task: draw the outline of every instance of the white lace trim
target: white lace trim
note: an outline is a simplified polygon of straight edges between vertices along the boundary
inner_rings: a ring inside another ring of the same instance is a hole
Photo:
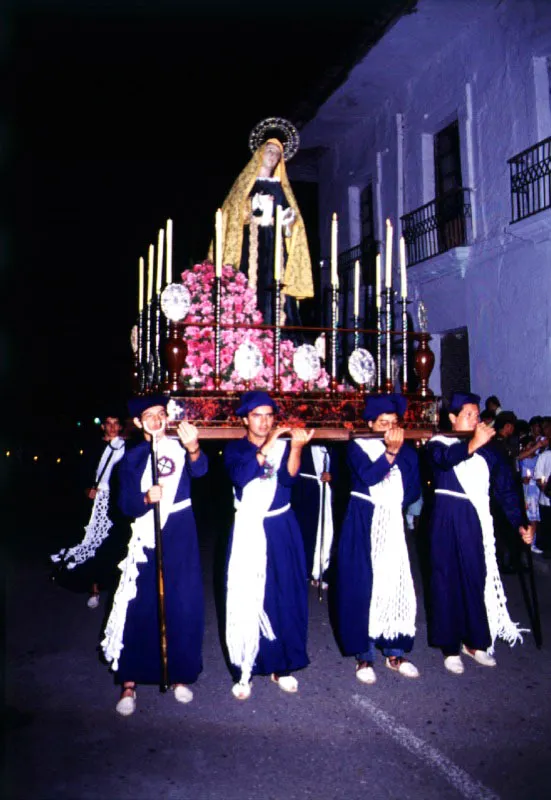
[[[84,529],[86,534],[80,543],[70,548],[63,548],[57,553],[49,557],[55,563],[63,561],[67,570],[71,570],[94,557],[97,550],[102,543],[106,539],[113,524],[108,514],[109,508],[109,491],[98,489],[93,504],[91,516],[88,524]]]
[[[522,629],[510,619],[506,597],[500,576],[496,556],[494,527],[489,504],[490,477],[487,463],[483,457],[476,453],[453,468],[456,476],[468,499],[475,508],[481,526],[486,570],[484,599],[492,643],[487,652],[493,655],[496,639],[500,638],[511,646],[524,639],[521,634],[530,630]],[[449,446],[460,441],[458,438],[436,436],[431,439]]]
[[[259,648],[261,635],[271,641],[276,638],[264,606],[267,560],[267,550],[264,520],[274,499],[277,487],[277,474],[286,446],[285,442],[277,441],[265,465],[269,471],[263,477],[254,479],[244,487],[241,501],[236,503],[236,509],[231,552],[228,566],[226,620],[226,640],[230,661],[236,666],[241,668],[241,682],[248,683]],[[286,507],[269,514],[283,513]]]
[[[371,528],[371,554],[373,581],[369,620],[369,636],[374,639],[382,637],[391,640],[401,635],[415,636],[416,598],[404,528],[402,510],[404,491],[401,472],[395,464],[383,480],[369,488],[371,501],[374,506]],[[379,440],[356,440],[359,446],[374,463],[385,451],[385,445]]]

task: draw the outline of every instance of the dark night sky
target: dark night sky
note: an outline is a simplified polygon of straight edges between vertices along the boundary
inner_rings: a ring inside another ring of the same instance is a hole
[[[25,313],[12,309],[15,334],[11,358],[15,373],[12,388],[22,389],[36,416],[84,412],[93,414],[102,398],[121,400],[128,394],[131,363],[129,333],[137,312],[137,263],[169,216],[174,222],[174,272],[205,256],[215,211],[249,156],[247,141],[251,128],[266,116],[292,116],[297,104],[306,97],[327,68],[339,63],[369,15],[368,4],[339,4],[339,18],[313,4],[281,14],[272,4],[264,14],[254,5],[240,5],[241,13],[203,1],[201,14],[190,2],[180,4],[188,11],[140,14],[43,12],[20,13],[12,18],[11,59],[15,78],[14,151],[16,209],[11,248],[15,296],[29,295]]]

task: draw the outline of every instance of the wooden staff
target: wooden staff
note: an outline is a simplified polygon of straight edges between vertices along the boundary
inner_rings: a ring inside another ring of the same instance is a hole
[[[167,637],[164,582],[161,519],[159,501],[153,504],[155,535],[158,594],[158,602],[160,637],[160,649],[162,672],[161,691],[165,692],[169,689],[167,646]],[[157,454],[157,435],[164,430],[164,420],[161,430],[151,431],[144,422],[144,429],[151,437],[151,456],[153,485],[159,485]]]

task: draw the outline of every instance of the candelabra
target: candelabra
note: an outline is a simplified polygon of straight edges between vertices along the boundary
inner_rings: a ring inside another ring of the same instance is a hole
[[[402,393],[405,394],[408,392],[408,327],[407,312],[407,306],[410,302],[407,297],[402,296],[399,301],[402,306],[402,352],[403,356],[402,373]]]
[[[143,308],[139,311],[138,320],[137,353],[137,376],[138,390],[140,394],[144,392],[145,386],[144,350],[144,310]]]
[[[161,388],[162,382],[162,370],[160,352],[161,328],[161,296],[159,291],[156,295],[155,310],[155,348],[153,356],[153,367],[154,371],[153,378],[153,384],[155,389]]]
[[[353,321],[354,333],[354,350],[357,350],[359,347],[359,315],[355,313],[353,317],[354,323]]]
[[[221,360],[220,362],[221,347],[221,276],[219,275],[215,277],[215,327],[214,331],[215,337],[215,357],[214,384],[215,390],[220,390],[221,382]]]
[[[386,337],[385,343],[386,347],[386,369],[385,390],[387,393],[391,393],[393,389],[391,356],[392,336],[392,302],[393,290],[390,288],[385,288],[382,292],[385,296]]]
[[[339,288],[336,283],[332,283],[331,290],[331,351],[330,355],[331,359],[331,374],[330,387],[332,393],[336,392],[337,386],[337,347],[338,325],[339,293]]]
[[[380,296],[377,296],[376,317],[376,327],[377,331],[376,342],[377,354],[376,367],[377,371],[376,380],[377,390],[379,394],[383,391],[382,382],[382,313]]]
[[[273,340],[274,354],[274,390],[279,393],[281,382],[280,373],[281,369],[280,356],[281,332],[281,293],[283,286],[281,280],[277,279],[273,283],[274,301],[273,305],[274,311],[275,323]]]
[[[145,358],[144,390],[147,390],[151,388],[151,374],[150,370],[151,356],[151,300],[148,300],[146,310],[146,335]]]

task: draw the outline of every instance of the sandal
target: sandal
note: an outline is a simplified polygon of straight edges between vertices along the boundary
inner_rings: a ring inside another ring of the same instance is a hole
[[[372,663],[367,661],[358,661],[356,664],[356,676],[359,681],[366,684],[374,684],[377,680],[375,672]]]
[[[232,693],[235,698],[241,701],[249,699],[252,689],[252,683],[241,683],[237,682],[232,687]]]
[[[271,681],[277,684],[284,692],[289,693],[296,693],[298,690],[298,682],[296,678],[291,675],[279,676],[275,673],[271,675]]]
[[[132,686],[123,687],[121,697],[116,706],[116,711],[123,716],[131,715],[136,710],[136,695],[135,684],[132,688]],[[127,691],[131,693],[130,695],[126,695]]]
[[[400,656],[392,656],[386,658],[386,666],[393,671],[397,672],[403,676],[409,678],[418,678],[420,674],[417,668],[408,660]]]

